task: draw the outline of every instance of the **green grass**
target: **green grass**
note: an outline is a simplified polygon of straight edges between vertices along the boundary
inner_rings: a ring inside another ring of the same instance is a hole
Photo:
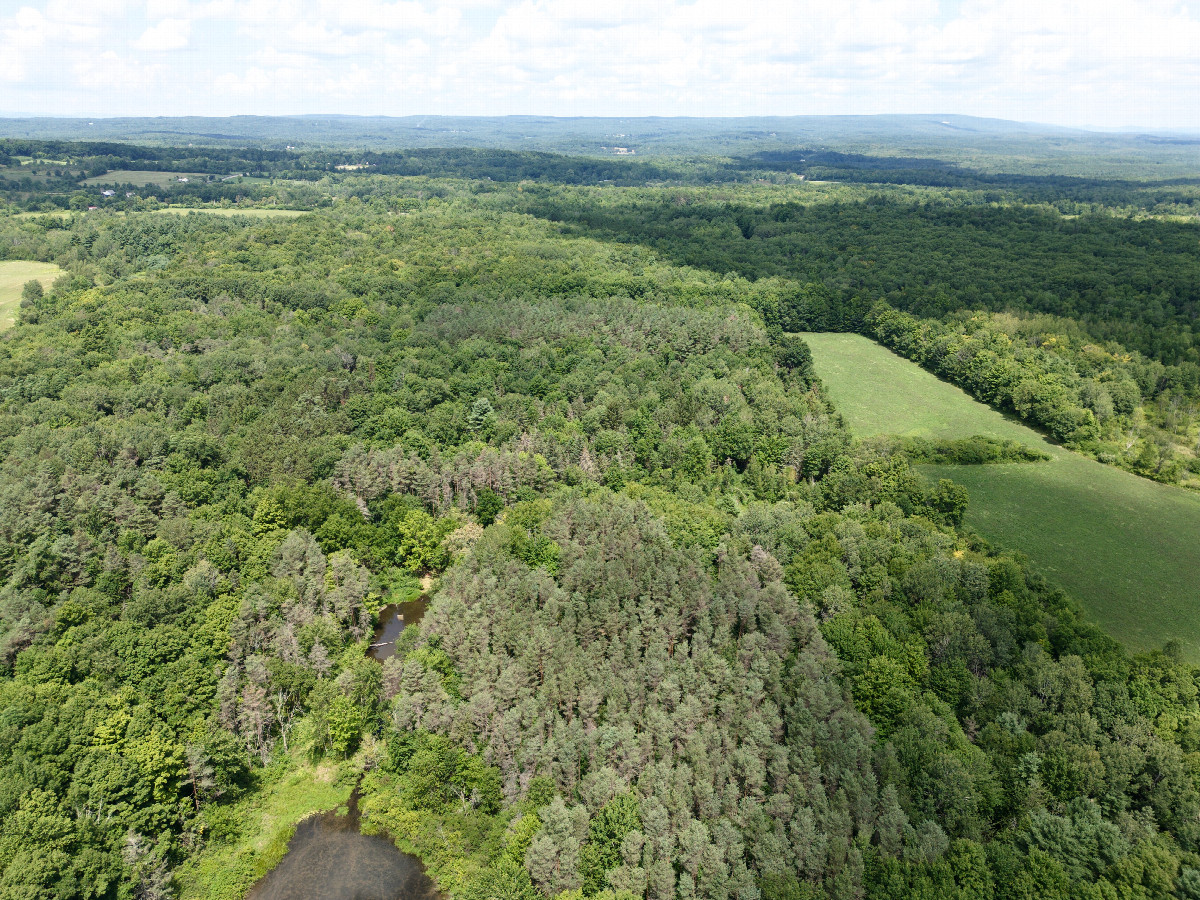
[[[27,164],[23,166],[0,166],[0,176],[9,179],[22,180],[25,178],[29,178],[31,182],[36,183],[44,182],[49,180],[51,176],[47,175],[45,171],[33,172],[34,167]],[[47,164],[47,167],[53,167],[53,164]]]
[[[13,214],[13,218],[24,219],[30,219],[45,216],[51,216],[56,218],[65,219],[70,217],[75,212],[68,210],[56,210],[47,212],[25,212]]]
[[[817,371],[836,407],[857,435],[891,434],[915,437],[952,439],[980,435],[1012,440],[1052,453],[1050,444],[1039,434],[1016,419],[1010,419],[972,398],[958,387],[945,382],[867,338],[857,334],[807,333],[802,335],[812,350]]]
[[[950,477],[967,487],[971,498],[965,522],[994,543],[1024,552],[1038,570],[1079,600],[1088,616],[1133,650],[1159,648],[1168,640],[1180,641],[1189,660],[1200,663],[1200,494],[1149,481],[1046,442],[1039,434],[989,408],[863,336],[837,334],[806,334],[817,370],[836,406],[857,435],[896,434],[951,438],[980,434],[1016,440],[1051,454],[1050,462],[977,466],[921,466],[929,477]]]
[[[196,208],[171,207],[147,212],[183,215],[195,212],[200,213],[227,216],[243,215],[252,217],[269,218],[289,218],[309,214],[306,210],[279,209],[273,208],[232,208],[210,207]]]
[[[283,758],[262,774],[266,784],[260,784],[245,798],[232,806],[210,808],[208,818],[223,831],[233,831],[232,839],[212,841],[197,855],[186,860],[174,874],[182,900],[233,900],[244,897],[249,888],[281,860],[299,822],[316,813],[337,808],[347,802],[359,772],[352,763],[328,763],[315,767]]]
[[[54,280],[66,273],[56,265],[48,263],[21,261],[0,261],[0,333],[14,325],[17,311],[22,298],[22,288],[27,281],[35,279],[41,282],[44,288],[48,289]]]
[[[185,177],[192,181],[204,181],[211,176],[201,173],[115,170],[102,175],[86,179],[82,184],[89,185],[122,185],[131,184],[135,186],[143,186],[152,185],[160,187],[166,187],[179,183],[178,178]]]
[[[233,216],[242,215],[255,218],[290,218],[309,214],[308,210],[281,209],[277,208],[207,207],[167,207],[160,209],[137,212],[133,214],[161,214],[184,215],[194,212],[225,216]],[[16,219],[33,219],[44,216],[66,219],[74,215],[87,215],[86,211],[61,210],[48,212],[25,212],[13,214]],[[112,213],[123,215],[127,214],[124,210],[116,209]]]

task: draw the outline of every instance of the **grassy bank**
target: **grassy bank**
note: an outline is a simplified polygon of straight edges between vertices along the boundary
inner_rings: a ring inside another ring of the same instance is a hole
[[[258,775],[259,782],[243,801],[227,806],[209,807],[207,846],[177,870],[175,876],[182,900],[240,900],[251,886],[283,858],[297,823],[316,813],[335,808],[347,802],[359,774],[359,768],[351,762],[338,763],[326,761],[316,766],[284,757]]]

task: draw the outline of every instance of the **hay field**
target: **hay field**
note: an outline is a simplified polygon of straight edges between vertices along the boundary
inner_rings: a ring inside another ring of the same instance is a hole
[[[929,478],[949,477],[967,487],[971,499],[965,523],[997,544],[1023,551],[1040,571],[1075,597],[1091,618],[1135,651],[1161,647],[1167,640],[1179,639],[1189,660],[1200,663],[1200,493],[1150,481],[1051,444],[1038,433],[996,411],[863,336],[839,334],[806,334],[817,370],[834,403],[857,435],[895,434],[950,438],[979,434],[1020,441],[1050,453],[1050,462],[977,466],[921,466]]]

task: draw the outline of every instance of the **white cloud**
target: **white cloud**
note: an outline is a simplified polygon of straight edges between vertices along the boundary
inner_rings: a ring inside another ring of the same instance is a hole
[[[420,32],[447,37],[453,34],[461,19],[461,11],[451,4],[436,2],[428,6],[414,0],[396,0],[389,2],[381,0],[320,0],[316,5],[321,17],[338,27],[351,29],[356,28],[377,29],[405,33]]]
[[[188,46],[192,27],[189,19],[167,18],[147,28],[133,44],[136,49],[153,52],[171,51],[181,49]]]
[[[322,55],[341,56],[369,56],[379,49],[379,32],[362,32],[358,34],[348,34],[338,29],[331,29],[323,22],[315,22],[300,21],[282,33],[288,46],[304,52]]]
[[[8,14],[0,6],[0,108],[28,108],[21,94],[36,89],[57,106],[46,112],[84,111],[98,116],[115,103],[126,113],[213,112],[493,113],[722,115],[902,112],[959,112],[1076,124],[1200,124],[1200,7],[1171,0],[964,0],[955,7],[940,0],[739,0],[365,0],[28,0]],[[122,64],[154,72],[162,87],[113,98],[94,95],[72,79],[80,52],[95,58],[120,47],[131,51]],[[159,53],[185,47],[195,51],[175,58]]]
[[[48,0],[43,7],[46,17],[61,24],[97,26],[123,18],[134,5],[133,0],[74,0]]]
[[[145,90],[154,86],[161,81],[166,72],[166,67],[161,65],[145,65],[109,50],[95,55],[85,54],[75,63],[72,69],[81,87],[100,94],[111,91],[126,92]]]

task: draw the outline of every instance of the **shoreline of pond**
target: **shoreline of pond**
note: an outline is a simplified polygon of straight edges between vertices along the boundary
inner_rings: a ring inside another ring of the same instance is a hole
[[[250,888],[245,900],[294,900],[301,897],[319,897],[323,900],[444,900],[418,857],[402,852],[386,833],[363,834],[359,805],[360,791],[357,783],[345,806],[313,814],[298,822],[282,859]]]

